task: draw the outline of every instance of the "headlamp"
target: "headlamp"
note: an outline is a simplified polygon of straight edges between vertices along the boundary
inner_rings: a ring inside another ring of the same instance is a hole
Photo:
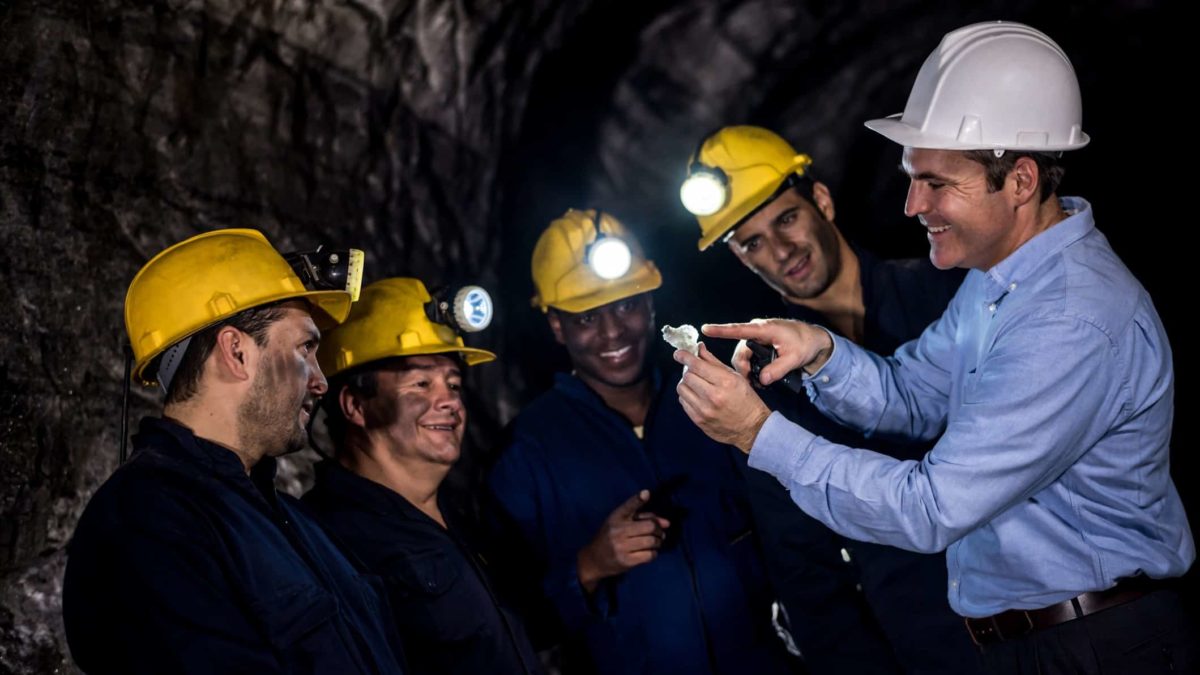
[[[618,236],[606,231],[606,227],[603,218],[603,212],[596,208],[593,224],[596,234],[595,238],[585,251],[585,260],[587,265],[596,275],[605,280],[613,280],[624,276],[632,266],[632,252],[627,242]]]
[[[680,198],[685,208],[694,215],[706,216],[718,213],[729,201],[729,182],[728,177],[723,170],[697,163],[694,168],[689,168],[689,175],[680,187]]]
[[[494,315],[494,305],[489,293],[479,285],[467,285],[454,290],[447,288],[430,293],[433,299],[425,305],[427,317],[433,322],[450,326],[456,333],[466,333],[482,331],[490,325]]]
[[[361,287],[363,269],[365,257],[363,251],[351,248],[335,249],[323,245],[313,250],[291,253],[284,256],[308,290],[343,290],[350,293],[352,302],[358,300]]]
[[[587,254],[587,263],[594,273],[602,279],[611,280],[624,276],[632,266],[632,254],[627,243],[618,237],[604,233],[600,233],[597,239],[589,246]]]

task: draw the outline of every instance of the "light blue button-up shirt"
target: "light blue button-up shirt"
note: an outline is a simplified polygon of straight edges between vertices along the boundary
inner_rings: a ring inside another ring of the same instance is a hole
[[[836,336],[833,356],[806,384],[810,397],[825,414],[866,433],[939,440],[922,461],[902,461],[825,441],[774,412],[760,431],[749,458],[750,465],[778,476],[801,509],[848,537],[927,552],[947,550],[950,605],[963,616],[982,617],[1010,609],[1037,608],[1114,585],[1118,578],[1144,573],[1154,578],[1181,576],[1194,560],[1195,550],[1183,506],[1169,474],[1169,442],[1173,412],[1173,373],[1168,339],[1148,295],[1095,228],[1090,204],[1079,198],[1063,198],[1063,207],[1072,215],[1036,236],[988,272],[972,270],[942,317],[889,358],[880,357]]]

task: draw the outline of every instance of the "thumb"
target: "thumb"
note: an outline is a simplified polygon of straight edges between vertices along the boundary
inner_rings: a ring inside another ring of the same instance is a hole
[[[632,519],[640,507],[649,500],[650,494],[649,490],[643,489],[628,499],[619,506],[611,513],[610,517],[620,519]]]

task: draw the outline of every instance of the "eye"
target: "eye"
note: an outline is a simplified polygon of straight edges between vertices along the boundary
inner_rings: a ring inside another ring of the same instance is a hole
[[[463,391],[463,385],[461,381],[449,381],[447,384],[448,388],[452,391],[460,393]]]
[[[574,324],[581,326],[586,326],[595,322],[595,314],[590,312],[581,314],[574,317]]]
[[[757,236],[751,238],[742,244],[742,251],[748,253],[758,250],[761,244],[761,237]]]
[[[317,350],[318,343],[315,339],[310,339],[301,344],[301,350],[306,356],[312,353]]]

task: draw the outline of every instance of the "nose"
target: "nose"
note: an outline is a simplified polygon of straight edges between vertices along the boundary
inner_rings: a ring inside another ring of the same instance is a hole
[[[442,381],[435,389],[435,397],[434,406],[438,411],[460,413],[463,408],[463,404],[460,391],[451,387],[449,383]]]
[[[770,237],[766,243],[772,255],[777,262],[785,262],[791,257],[794,251],[795,247],[791,241],[784,237]]]
[[[308,383],[308,390],[313,394],[317,396],[323,396],[328,390],[328,384],[327,379],[324,375],[319,365],[314,360]]]
[[[598,316],[600,331],[601,335],[608,339],[613,339],[619,337],[623,333],[624,325],[615,314],[607,309],[600,311]]]
[[[927,192],[927,188],[919,181],[915,180],[911,180],[906,199],[904,212],[907,217],[913,217],[922,214],[927,213],[929,209],[929,202]]]

